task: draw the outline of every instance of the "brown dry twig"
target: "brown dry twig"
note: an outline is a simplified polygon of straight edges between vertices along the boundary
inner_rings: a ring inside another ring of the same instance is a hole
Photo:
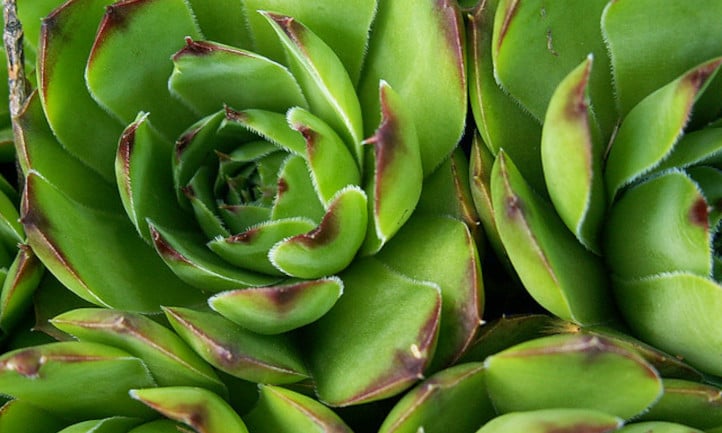
[[[15,117],[18,114],[26,99],[28,92],[28,83],[26,79],[24,70],[23,29],[17,14],[17,7],[16,0],[4,0],[3,5],[4,28],[3,39],[6,52],[8,69],[9,99],[11,117]]]

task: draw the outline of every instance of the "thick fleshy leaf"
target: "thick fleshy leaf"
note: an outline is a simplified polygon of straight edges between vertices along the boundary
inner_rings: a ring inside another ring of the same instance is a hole
[[[473,201],[469,171],[470,164],[463,148],[458,146],[447,159],[435,170],[424,179],[421,194],[414,212],[425,215],[433,215],[450,217],[465,223],[482,254],[484,246],[482,226]]]
[[[342,419],[327,407],[315,400],[304,395],[277,386],[260,385],[260,397],[257,404],[244,418],[251,431],[282,433],[351,433],[351,429],[344,423]]]
[[[215,394],[202,388],[186,387],[163,387],[159,388],[137,389],[130,390],[130,396],[171,419],[185,423],[199,433],[248,433],[247,428],[239,416],[228,403]]]
[[[92,420],[80,422],[67,427],[57,432],[58,433],[127,433],[129,430],[143,422],[141,419],[136,418],[116,416],[97,420]]]
[[[0,190],[0,243],[10,250],[16,250],[17,244],[23,242],[25,237],[22,225],[19,220],[19,215],[16,202],[7,195],[4,191]]]
[[[99,173],[107,181],[113,181],[113,161],[118,138],[122,130],[123,124],[112,117],[93,100],[88,91],[84,77],[87,59],[92,47],[97,28],[107,5],[112,4],[113,0],[75,0],[66,3],[43,20],[41,34],[39,52],[38,81],[39,92],[48,121],[59,140],[68,151]]]
[[[103,178],[64,149],[57,141],[56,137],[50,128],[43,112],[38,92],[33,92],[29,97],[23,109],[16,119],[16,123],[18,162],[23,172],[27,176],[31,170],[37,173],[54,185],[58,186],[67,195],[85,206],[99,208],[122,215],[123,209],[117,193],[114,176],[112,182],[106,182]],[[117,141],[120,134],[122,127],[113,138],[113,155],[117,149]],[[111,175],[113,168],[111,159]]]
[[[457,2],[445,0],[426,0],[415,3],[412,8],[402,2],[384,0],[379,3],[379,8],[370,39],[368,52],[363,75],[359,85],[359,93],[363,109],[365,134],[371,136],[378,126],[381,112],[378,91],[380,81],[384,80],[396,91],[409,110],[415,124],[421,152],[423,170],[425,175],[433,171],[454,149],[464,130],[467,107],[467,93],[462,40],[463,28]]]
[[[602,18],[602,30],[610,53],[614,76],[615,91],[622,113],[626,114],[648,95],[693,67],[711,58],[722,55],[722,48],[715,41],[722,39],[722,31],[716,19],[722,12],[722,2],[699,0],[665,3],[663,8],[654,0],[631,1],[627,0],[610,1]],[[656,10],[654,21],[649,19],[650,10]]]
[[[470,103],[475,122],[485,145],[494,156],[501,148],[510,155],[535,189],[541,193],[545,189],[539,149],[541,134],[541,123],[526,111],[498,85],[494,76],[492,54],[493,22],[499,0],[487,0],[478,4],[467,18],[467,31],[469,90]]]
[[[533,340],[520,344],[490,357],[485,360],[487,385],[490,397],[495,407],[500,413],[561,407],[594,409],[628,419],[640,414],[653,404],[662,393],[662,383],[655,369],[637,354],[600,337],[580,335],[558,335]]]
[[[407,393],[391,410],[380,428],[378,433],[416,433],[420,431],[427,433],[444,433],[449,431],[451,424],[454,431],[460,433],[474,433],[482,425],[494,417],[496,413],[487,394],[484,379],[484,366],[480,363],[470,363],[455,366],[434,375]]]
[[[441,287],[442,305],[441,320],[438,343],[430,369],[434,370],[442,368],[453,363],[470,345],[479,327],[484,304],[484,298],[481,267],[474,240],[465,225],[457,220],[449,217],[414,215],[384,249],[377,255],[378,259],[395,270],[417,281],[430,281]],[[443,268],[439,268],[438,263],[444,263]]]
[[[678,141],[685,126],[698,96],[722,63],[722,58],[718,58],[697,66],[649,95],[633,108],[625,118],[616,135],[607,160],[605,175],[607,191],[610,197],[615,197],[621,188],[631,183],[640,176],[653,169],[670,153]]]
[[[62,420],[58,417],[27,402],[19,400],[11,400],[0,407],[0,431],[7,432],[22,432],[45,433],[55,433],[68,423]]]
[[[381,124],[372,137],[363,142],[371,147],[368,160],[373,160],[373,171],[368,177],[368,182],[365,189],[369,198],[369,226],[363,250],[367,253],[376,253],[393,236],[412,214],[421,194],[423,176],[418,139],[413,121],[398,95],[386,82],[382,81],[380,87],[381,113]]]
[[[722,161],[722,128],[717,128],[711,127],[685,134],[671,152],[660,164],[655,171],[660,171],[674,167],[683,168],[698,164],[715,164],[719,165]]]
[[[172,299],[175,304],[181,305],[199,302],[202,297],[198,290],[187,285],[177,278],[160,259],[153,249],[143,242],[126,216],[89,208],[69,198],[54,186],[35,173],[30,173],[26,180],[23,208],[23,221],[28,237],[28,241],[38,256],[54,275],[78,295],[89,301],[100,305],[134,311],[149,312],[158,310],[160,304]],[[82,232],[76,229],[83,226]]]
[[[202,357],[213,366],[234,376],[247,380],[259,383],[281,384],[299,382],[307,377],[306,369],[292,340],[286,335],[273,336],[256,334],[244,329],[227,319],[215,313],[197,311],[181,308],[165,308],[166,316],[177,333]]]
[[[205,244],[206,240],[197,233],[182,232],[155,225],[153,222],[149,222],[153,243],[158,254],[179,278],[189,284],[206,291],[217,292],[255,286],[264,286],[276,283],[279,278],[261,274],[230,265],[209,250]]]
[[[722,427],[722,392],[719,388],[701,383],[672,379],[663,379],[664,393],[660,399],[647,413],[642,416],[639,420],[673,422],[704,430],[716,427]]]
[[[545,2],[541,0],[530,1],[502,0],[499,4],[494,21],[492,48],[495,76],[502,87],[538,120],[544,119],[547,107],[554,91],[563,78],[592,52],[596,65],[589,77],[589,92],[595,107],[595,113],[601,126],[603,139],[608,139],[617,121],[616,107],[613,97],[611,70],[599,24],[603,9],[609,0],[597,0],[571,4],[558,4]],[[529,62],[534,63],[534,74],[529,74]]]
[[[286,54],[282,44],[269,24],[258,11],[266,10],[292,17],[303,23],[330,46],[342,62],[354,84],[358,82],[367,47],[368,36],[376,11],[376,0],[351,0],[340,2],[333,0],[314,1],[313,5],[293,0],[244,0],[244,4],[256,51],[282,63],[286,60]]]
[[[297,82],[287,69],[281,65],[254,53],[211,42],[197,41],[187,38],[185,47],[173,56],[174,68],[169,80],[169,86],[172,92],[186,103],[195,111],[206,115],[217,111],[226,105],[238,110],[250,108],[261,109],[285,113],[290,107],[307,105]]]
[[[675,171],[654,178],[627,191],[609,212],[605,229],[605,254],[609,267],[619,279],[633,279],[667,272],[683,271],[705,276],[711,275],[712,267],[710,247],[711,240],[708,216],[708,205],[697,184],[683,172]]]
[[[547,336],[557,328],[568,322],[550,316],[537,314],[522,314],[510,316],[503,316],[482,326],[477,337],[459,362],[482,362],[488,357],[518,344],[537,338]]]
[[[148,218],[161,225],[182,228],[191,228],[192,216],[180,209],[173,188],[172,175],[168,159],[172,151],[171,144],[162,139],[153,129],[147,113],[140,113],[134,122],[126,128],[120,138],[115,164],[117,184],[124,207],[129,218],[145,241],[151,243],[151,236],[147,223]]]
[[[279,334],[308,324],[322,317],[335,303],[343,292],[343,282],[335,276],[322,279],[302,281],[294,281],[272,286],[237,290],[220,293],[209,299],[209,305],[220,314],[247,329],[262,334]]]
[[[390,269],[372,257],[356,262],[340,276],[344,283],[344,293],[332,310],[307,328],[305,350],[308,365],[316,384],[316,391],[321,401],[334,406],[343,406],[362,403],[385,398],[398,393],[420,378],[432,355],[437,337],[441,311],[440,289],[435,284],[413,280]]]
[[[246,18],[243,7],[235,0],[216,0],[212,3],[204,0],[189,0],[188,2],[192,8],[194,16],[200,27],[202,33],[206,39],[242,48],[246,48],[252,46],[251,36],[246,25],[237,25],[246,22]]]
[[[237,124],[250,131],[262,137],[268,141],[275,144],[290,153],[298,155],[306,156],[307,152],[306,141],[303,136],[293,129],[288,125],[287,116],[284,114],[261,110],[249,109],[237,112],[227,107],[226,112],[226,126]]]
[[[21,244],[15,257],[4,278],[0,292],[0,333],[9,331],[13,326],[21,320],[32,302],[32,297],[44,273],[44,267],[35,254],[27,245]]]
[[[357,160],[361,162],[361,151],[360,146],[363,135],[363,127],[359,102],[352,82],[343,64],[330,47],[310,30],[294,18],[269,12],[261,12],[272,26],[286,50],[291,70],[302,88],[312,112],[329,124],[338,133]]]
[[[702,431],[680,424],[657,421],[650,421],[648,422],[632,423],[618,430],[618,433],[703,433]]]
[[[511,265],[508,261],[508,257],[503,246],[498,230],[492,202],[491,189],[491,175],[494,159],[491,152],[481,139],[480,135],[475,134],[472,140],[471,152],[469,164],[470,191],[476,214],[483,230],[483,234],[488,243],[496,254],[506,265],[509,270],[513,269]]]
[[[520,432],[533,433],[583,432],[588,433],[604,433],[616,431],[623,424],[623,420],[603,412],[587,409],[549,409],[533,411],[511,413],[497,417],[482,427],[477,433],[516,433]]]
[[[180,385],[197,386],[207,388],[223,396],[227,391],[210,366],[201,359],[174,333],[145,316],[109,309],[76,309],[62,314],[50,320],[53,325],[83,341],[103,344],[121,349],[143,360],[159,386],[175,386]]]
[[[722,353],[709,349],[722,344],[722,321],[715,311],[722,307],[722,289],[719,284],[707,278],[693,274],[677,272],[657,275],[630,281],[619,280],[613,283],[620,310],[630,327],[639,338],[675,356],[680,357],[693,366],[713,375],[722,375]],[[675,321],[670,321],[670,317],[674,317]]]
[[[303,157],[294,155],[286,159],[278,177],[278,187],[271,214],[270,219],[281,219],[296,216],[304,217],[318,223],[325,213],[324,205],[320,200],[313,184],[313,178]]]
[[[605,192],[602,175],[603,149],[595,121],[589,108],[588,86],[592,68],[592,58],[590,57],[564,78],[551,97],[544,121],[541,146],[542,163],[547,187],[552,202],[561,219],[585,247],[596,253],[600,253],[599,236],[606,208]]]
[[[65,342],[48,344],[9,352],[0,356],[0,388],[6,394],[22,400],[30,401],[35,405],[67,420],[75,420],[119,415],[147,417],[152,413],[128,397],[128,390],[135,387],[155,387],[155,382],[142,361],[119,349],[94,343]]]
[[[325,122],[306,110],[299,108],[289,110],[287,117],[291,127],[301,133],[305,140],[305,155],[313,181],[315,187],[320,200],[327,206],[339,190],[349,185],[359,185],[361,181],[361,175],[359,169],[359,165],[338,136]]]
[[[526,289],[546,309],[561,318],[583,324],[593,324],[607,321],[612,318],[612,310],[607,290],[607,275],[600,258],[585,249],[567,229],[552,208],[531,190],[508,156],[502,150],[499,154],[492,170],[491,187],[495,215],[501,239],[512,263]]]
[[[244,232],[224,239],[220,237],[208,243],[209,248],[230,264],[244,268],[272,275],[282,275],[281,271],[273,264],[269,257],[269,250],[281,241],[312,231],[316,226],[312,221],[301,218],[289,218],[281,220],[268,221],[255,226]]]
[[[154,125],[167,140],[174,140],[194,119],[193,114],[170,95],[167,84],[173,65],[168,59],[183,46],[184,37],[200,38],[200,34],[187,3],[182,0],[123,0],[108,7],[98,29],[98,33],[90,55],[85,73],[88,88],[96,101],[125,124],[131,123],[139,111],[150,112],[154,120]]]
[[[287,274],[295,277],[311,279],[330,275],[343,270],[352,262],[366,235],[367,215],[367,199],[365,193],[358,187],[350,186],[340,190],[330,202],[327,211],[319,225],[311,231],[285,239],[273,246],[268,253],[269,259],[274,266]]]
[[[179,433],[179,425],[174,421],[167,419],[161,419],[146,423],[128,431],[128,433]]]

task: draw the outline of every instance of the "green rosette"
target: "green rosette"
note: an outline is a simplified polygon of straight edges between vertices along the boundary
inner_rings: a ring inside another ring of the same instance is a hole
[[[329,406],[356,405],[390,397],[414,385],[427,372],[440,370],[459,359],[478,331],[484,302],[477,241],[481,240],[468,182],[468,162],[457,146],[465,130],[467,103],[464,30],[460,7],[453,1],[416,1],[407,5],[375,0],[301,3],[290,1],[70,0],[47,14],[37,32],[37,87],[16,119],[19,162],[25,178],[20,218],[32,249],[52,274],[78,297],[102,309],[74,310],[53,318],[53,326],[83,341],[111,344],[143,360],[168,395],[186,395],[182,387],[201,388],[232,402],[223,381],[255,382],[268,386],[311,386],[318,399]],[[195,425],[195,415],[174,407],[164,392],[137,385],[133,398],[192,428],[211,431],[217,427]],[[296,399],[263,387],[259,414]],[[416,68],[410,77],[406,62],[435,63],[435,68]],[[386,323],[397,323],[395,330],[370,339]],[[328,357],[336,359],[336,369],[325,368]],[[378,362],[357,364],[377,356]]]
[[[472,110],[481,137],[476,142],[472,191],[488,230],[498,235],[501,245],[495,249],[509,260],[529,294],[551,314],[584,326],[609,325],[673,356],[710,375],[720,376],[720,326],[716,312],[720,303],[719,212],[720,188],[720,68],[719,28],[711,17],[722,12],[722,2],[685,3],[618,0],[569,5],[543,1],[478,2],[466,19],[473,30],[471,68]],[[502,130],[500,126],[507,117],[515,127]],[[489,156],[496,158],[489,178]],[[490,110],[497,104],[505,110]]]

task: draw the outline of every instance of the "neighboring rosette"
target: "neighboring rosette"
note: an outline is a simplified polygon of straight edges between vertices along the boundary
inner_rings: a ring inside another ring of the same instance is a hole
[[[490,177],[475,176],[474,191],[480,213],[494,216],[486,227],[497,231],[503,248],[529,293],[544,307],[557,316],[583,325],[614,324],[629,327],[632,334],[712,375],[722,375],[720,366],[722,339],[717,311],[722,302],[719,252],[721,161],[720,127],[722,80],[718,72],[722,61],[719,43],[722,33],[712,16],[722,11],[722,2],[666,3],[622,0],[613,2],[595,1],[582,7],[515,1],[483,2],[470,14],[473,80],[472,105],[482,141],[477,147],[476,172],[488,173],[488,152],[496,157]],[[503,116],[519,121],[519,130],[498,128]],[[510,112],[505,115],[488,109],[498,104]],[[657,10],[655,24],[646,20],[650,9]],[[532,35],[545,43],[529,44]],[[535,70],[524,67],[534,58]],[[493,30],[480,24],[494,22]],[[539,139],[528,140],[537,130]],[[622,315],[615,321],[615,309]]]

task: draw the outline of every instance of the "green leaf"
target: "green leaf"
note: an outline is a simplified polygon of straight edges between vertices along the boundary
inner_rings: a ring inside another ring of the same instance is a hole
[[[691,132],[684,135],[673,149],[654,171],[656,172],[675,167],[684,168],[694,165],[703,164],[718,164],[722,163],[722,128],[706,128],[701,130]]]
[[[294,383],[305,379],[308,375],[292,339],[287,335],[260,335],[242,328],[231,321],[215,313],[198,311],[182,308],[165,308],[164,310],[169,321],[175,330],[202,358],[215,367],[236,377],[259,383],[280,384]]]
[[[467,93],[462,41],[463,25],[457,3],[448,0],[436,1],[427,0],[415,3],[412,7],[402,2],[384,0],[379,2],[379,8],[372,32],[362,78],[358,87],[363,111],[365,133],[371,136],[379,124],[381,114],[378,90],[381,79],[388,82],[408,108],[415,124],[420,147],[424,175],[428,175],[447,157],[456,146],[464,130],[467,107]]]
[[[205,115],[215,112],[226,105],[238,110],[250,108],[268,110],[282,113],[295,106],[306,106],[306,101],[296,80],[284,66],[251,52],[211,42],[197,41],[187,38],[185,47],[173,56],[174,68],[169,80],[169,87],[172,93],[179,97],[195,111]]]
[[[722,39],[722,31],[716,18],[722,11],[722,1],[695,0],[682,2],[665,2],[664,7],[660,9],[660,3],[654,0],[631,1],[619,0],[608,4],[602,18],[602,30],[610,53],[617,96],[622,114],[626,116],[633,108],[647,96],[696,65],[722,54],[722,49],[715,41]],[[649,19],[651,10],[655,10],[653,21]]]
[[[38,92],[33,92],[16,120],[18,135],[17,143],[18,161],[23,173],[27,176],[32,171],[39,174],[53,184],[62,189],[65,194],[86,206],[94,207],[124,215],[122,204],[118,197],[114,176],[112,182],[106,182],[102,177],[80,161],[59,144],[45,117]],[[113,149],[111,153],[115,154],[117,147],[117,140],[122,130],[120,127],[117,134],[113,139]],[[111,158],[111,169],[113,169]]]
[[[630,111],[619,128],[608,156],[605,174],[607,191],[610,197],[615,197],[623,186],[628,185],[657,166],[672,151],[683,131],[698,96],[722,63],[722,57],[697,66],[673,81],[655,91],[645,98]]]
[[[522,282],[533,298],[545,308],[560,318],[583,324],[596,324],[610,320],[613,316],[607,289],[607,276],[601,259],[584,248],[569,231],[551,207],[532,191],[509,157],[501,150],[492,169],[491,186],[495,217],[501,239],[512,263]]]
[[[317,223],[320,222],[325,212],[324,205],[320,200],[313,184],[313,178],[304,159],[296,154],[287,158],[279,173],[278,180],[279,187],[274,202],[270,219],[281,219],[299,216],[307,218]]]
[[[562,407],[599,410],[626,419],[631,418],[642,413],[658,399],[662,392],[662,383],[655,369],[637,354],[601,337],[581,335],[557,335],[528,341],[491,356],[485,361],[488,392],[495,408],[501,413]]]
[[[289,331],[308,324],[320,318],[336,303],[343,291],[343,282],[336,277],[328,277],[323,279],[308,281],[292,281],[272,286],[235,290],[220,293],[210,298],[208,302],[211,307],[220,314],[247,329],[262,334],[277,334]]]
[[[484,297],[481,267],[474,240],[466,226],[454,218],[415,214],[377,256],[379,260],[393,269],[417,281],[432,282],[440,287],[442,300],[441,320],[438,342],[430,370],[443,368],[455,362],[471,343],[479,327],[484,304]]]
[[[474,433],[482,425],[494,417],[496,413],[487,394],[484,379],[484,366],[480,363],[460,364],[436,374],[423,382],[407,393],[391,410],[380,428],[378,433],[416,433],[420,431],[427,433],[447,433],[452,425],[455,433]]]
[[[494,159],[490,151],[486,146],[479,135],[475,134],[472,140],[470,159],[469,164],[470,192],[476,213],[483,229],[483,236],[491,247],[496,255],[505,265],[509,270],[513,269],[510,263],[499,234],[493,208],[491,190],[491,175]]]
[[[11,432],[30,431],[34,433],[55,433],[68,423],[57,417],[25,401],[17,400],[11,400],[0,407],[0,429],[5,432]]]
[[[342,2],[331,0],[316,1],[312,4],[290,0],[244,0],[250,30],[253,35],[256,51],[282,63],[286,60],[286,52],[272,28],[259,12],[265,10],[293,17],[304,24],[330,46],[342,62],[354,85],[358,82],[366,52],[369,32],[376,13],[376,0],[349,0]]]
[[[190,387],[163,387],[161,388],[135,389],[130,391],[130,396],[171,419],[185,423],[200,433],[248,433],[246,426],[232,407],[217,395],[205,389]]]
[[[58,140],[69,153],[85,163],[110,183],[113,179],[113,162],[118,138],[122,131],[123,123],[112,117],[93,100],[86,85],[84,74],[88,57],[94,42],[97,29],[106,7],[111,4],[113,0],[76,0],[64,4],[43,20],[40,39],[38,60],[38,87],[44,110],[50,125]]]
[[[294,108],[288,111],[287,117],[291,127],[299,132],[305,138],[305,150],[304,155],[307,161],[314,186],[322,203],[327,207],[340,190],[350,185],[359,185],[361,181],[361,174],[359,170],[359,165],[354,159],[353,154],[348,151],[339,137],[326,123],[306,110],[299,108]]]
[[[67,420],[77,420],[121,415],[148,418],[152,413],[128,397],[128,390],[135,387],[153,387],[155,383],[143,362],[119,349],[94,343],[66,342],[47,344],[9,352],[0,356],[0,388],[8,395],[31,402],[36,406]]]
[[[271,25],[286,49],[290,65],[290,69],[297,79],[306,97],[311,111],[330,125],[342,138],[348,148],[358,161],[361,161],[361,151],[360,146],[363,134],[363,127],[360,107],[353,84],[344,66],[330,47],[303,24],[291,17],[269,12],[261,12]]]
[[[363,142],[372,148],[367,156],[373,161],[365,189],[368,196],[369,212],[367,236],[363,246],[364,253],[371,254],[378,252],[383,246],[403,225],[411,215],[421,195],[423,176],[418,139],[413,121],[399,96],[386,82],[382,81],[379,89],[382,114],[381,123],[373,136]]]
[[[183,229],[193,227],[191,215],[179,207],[173,188],[172,173],[168,158],[172,151],[171,144],[160,138],[153,129],[146,113],[140,113],[135,121],[126,128],[120,138],[116,159],[116,179],[126,213],[142,238],[147,242],[151,243],[151,235],[147,223],[148,218],[161,225],[176,227]]]
[[[143,422],[142,420],[137,418],[121,417],[117,416],[96,420],[84,421],[67,427],[59,431],[58,433],[127,433],[129,430]]]
[[[149,225],[155,249],[160,257],[181,280],[202,290],[216,292],[254,286],[263,286],[275,283],[279,278],[253,272],[231,265],[209,250],[204,237],[194,232],[183,232],[164,227],[160,227],[151,221]]]
[[[206,39],[242,48],[250,47],[252,43],[248,28],[245,24],[246,18],[242,4],[235,0],[216,0],[212,3],[204,0],[188,0],[193,10],[193,15]],[[244,23],[244,25],[239,25],[239,23]]]
[[[684,425],[673,423],[652,421],[648,422],[643,422],[630,424],[618,430],[618,433],[704,433],[700,430],[694,429]]]
[[[125,124],[131,123],[139,111],[151,112],[154,119],[154,124],[166,140],[174,140],[194,119],[194,115],[170,95],[167,82],[173,67],[170,57],[181,48],[185,37],[200,38],[199,31],[186,2],[182,0],[157,0],[153,1],[123,1],[108,7],[98,29],[98,33],[90,55],[85,73],[88,88],[96,101]]]
[[[540,0],[530,1],[505,0],[500,2],[495,16],[492,49],[495,76],[500,85],[539,121],[543,119],[554,90],[564,77],[591,53],[597,64],[589,77],[589,90],[602,131],[604,141],[611,135],[618,118],[613,97],[611,70],[599,25],[602,12],[609,0],[595,0],[582,3],[566,4],[551,3]]]
[[[226,387],[218,378],[211,368],[175,334],[161,325],[142,315],[107,309],[75,309],[55,317],[49,321],[57,328],[74,336],[81,341],[103,344],[121,349],[143,360],[159,386],[171,386],[184,385],[205,387],[221,395],[227,394]]]
[[[603,154],[604,150],[597,129],[595,121],[589,106],[588,87],[592,66],[592,57],[589,57],[565,77],[552,95],[544,122],[541,147],[542,163],[547,187],[552,202],[561,219],[583,245],[595,253],[600,253],[599,236],[606,208],[605,194],[602,173]]]
[[[716,427],[722,426],[722,391],[716,387],[700,383],[675,379],[663,379],[664,393],[658,402],[646,413],[639,419],[646,421],[660,421],[673,422],[704,430]]]
[[[629,326],[639,338],[673,355],[684,359],[691,365],[707,373],[720,376],[722,372],[719,353],[709,350],[722,342],[722,333],[718,332],[722,327],[720,316],[713,313],[722,307],[722,289],[719,284],[705,277],[683,272],[665,273],[631,281],[620,280],[613,283],[618,305]],[[675,321],[670,321],[670,317],[676,317]]]
[[[541,123],[526,111],[497,84],[493,70],[492,47],[493,22],[499,0],[489,0],[479,3],[467,18],[467,39],[468,55],[467,66],[469,78],[469,95],[471,108],[476,125],[485,145],[494,157],[501,148],[510,155],[533,187],[541,194],[545,189],[540,156]]]
[[[662,273],[683,271],[705,276],[711,275],[711,239],[708,215],[708,204],[698,185],[683,172],[673,171],[659,176],[634,187],[625,193],[609,212],[605,232],[605,250],[607,263],[615,276],[622,279],[634,279]]]
[[[151,247],[143,242],[126,216],[87,207],[83,204],[69,198],[60,190],[36,173],[31,172],[26,179],[23,220],[29,243],[41,260],[53,274],[77,295],[95,304],[132,311],[145,312],[157,311],[161,304],[170,302],[180,305],[198,303],[202,298],[200,291],[183,283],[166,266]]]
[[[316,385],[316,391],[321,401],[331,406],[345,406],[378,400],[394,395],[407,388],[420,378],[432,355],[437,337],[441,311],[441,298],[438,285],[414,280],[391,270],[372,258],[357,261],[340,276],[344,284],[344,294],[327,314],[309,326],[305,335],[305,352],[308,366]]]
[[[623,424],[623,420],[602,412],[589,409],[547,409],[534,411],[510,413],[498,417],[483,426],[477,433],[516,433],[520,432],[533,433],[547,433],[584,431],[590,433],[604,433],[616,431]]]
[[[367,199],[365,193],[358,187],[350,186],[340,190],[330,202],[326,213],[318,226],[310,231],[281,240],[268,251],[268,258],[274,266],[288,275],[301,278],[313,279],[340,272],[352,262],[366,235],[367,217]]]
[[[230,264],[242,268],[271,275],[283,275],[282,271],[274,263],[268,252],[277,245],[287,240],[311,231],[316,227],[312,221],[302,218],[288,218],[283,220],[267,221],[252,227],[245,232],[225,238],[219,237],[209,242],[208,247],[215,253]]]
[[[31,248],[26,245],[21,244],[13,261],[4,278],[0,292],[0,330],[7,332],[22,320],[32,302],[32,298],[44,272],[44,267]]]
[[[161,419],[146,423],[128,431],[128,433],[179,433],[179,425],[175,422],[168,419]]]
[[[342,419],[327,407],[311,398],[284,388],[266,385],[260,385],[260,397],[258,403],[245,417],[247,423],[252,431],[265,431],[277,433],[297,433],[301,432],[336,433],[351,433],[351,429],[344,423]]]

